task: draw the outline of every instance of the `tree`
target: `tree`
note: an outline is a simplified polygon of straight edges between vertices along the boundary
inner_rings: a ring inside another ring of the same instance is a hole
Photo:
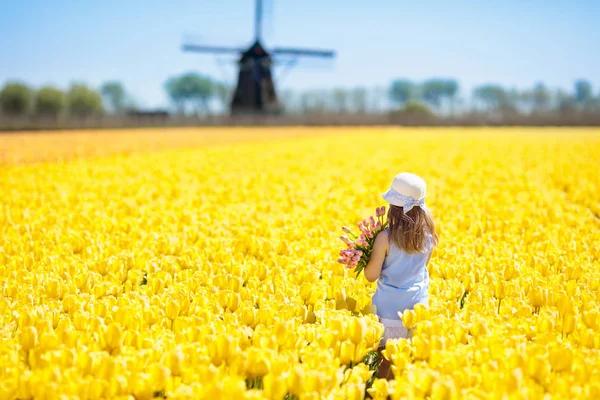
[[[102,99],[100,93],[80,83],[73,83],[71,86],[66,96],[68,112],[73,116],[82,118],[103,112]]]
[[[514,110],[514,106],[508,101],[506,91],[501,86],[492,84],[487,84],[476,87],[473,92],[474,99],[479,100],[488,110],[509,111]]]
[[[26,84],[16,81],[6,83],[2,90],[0,92],[0,111],[6,115],[11,116],[24,116],[30,109],[32,97],[32,91]]]
[[[337,88],[332,91],[332,101],[334,105],[335,110],[344,114],[347,110],[347,106],[348,94],[346,90],[342,88]]]
[[[534,111],[542,111],[547,109],[549,105],[550,99],[550,95],[548,90],[543,83],[538,83],[533,87],[532,95]]]
[[[574,99],[578,105],[585,107],[588,106],[592,103],[593,99],[593,90],[592,86],[590,82],[582,79],[575,81],[574,90]]]
[[[408,101],[404,106],[399,109],[392,111],[390,115],[393,121],[401,122],[404,121],[432,121],[436,119],[436,115],[425,105],[419,102],[413,101]]]
[[[103,84],[100,90],[104,99],[112,112],[117,113],[121,113],[124,111],[126,104],[126,92],[123,86],[120,82],[116,81],[111,81]]]
[[[180,76],[169,78],[165,84],[165,88],[169,96],[179,112],[183,113],[187,104],[197,109],[201,108],[205,111],[208,111],[208,103],[215,93],[215,84],[211,78],[193,72],[189,72]]]
[[[456,80],[452,79],[446,79],[444,87],[444,97],[448,100],[450,108],[450,113],[454,113],[456,98],[459,88],[459,84]]]
[[[557,103],[557,107],[560,112],[565,113],[569,113],[573,112],[576,108],[576,102],[573,96],[564,91],[559,89],[556,94]]]
[[[422,86],[423,99],[428,103],[439,109],[439,108],[444,97],[445,97],[448,90],[447,88],[446,81],[442,79],[431,79],[424,82]]]
[[[315,108],[321,113],[328,111],[327,109],[328,105],[327,98],[328,98],[328,94],[326,90],[315,90],[314,92],[314,96]]]
[[[312,111],[311,102],[311,96],[312,98],[310,91],[303,91],[300,95],[300,107],[301,111],[303,114],[307,114],[311,112]]]
[[[56,119],[65,108],[65,94],[60,90],[51,86],[45,86],[38,90],[35,95],[35,103],[34,107],[36,115],[43,117]]]
[[[409,80],[397,79],[392,82],[389,89],[389,96],[391,101],[397,105],[402,105],[406,103],[414,97],[415,88],[415,84]]]
[[[365,113],[367,108],[367,91],[364,87],[359,87],[352,90],[351,95],[351,101],[353,110],[360,113]]]

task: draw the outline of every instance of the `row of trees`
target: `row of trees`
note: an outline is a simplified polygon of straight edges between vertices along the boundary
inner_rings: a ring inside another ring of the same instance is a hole
[[[433,79],[422,82],[416,82],[404,79],[393,80],[388,88],[378,88],[368,89],[364,88],[323,90],[312,90],[299,92],[289,91],[282,92],[281,98],[288,111],[299,113],[308,113],[320,111],[343,113],[350,112],[377,112],[401,109],[417,104],[430,109],[438,114],[453,115],[475,112],[496,113],[529,113],[555,111],[600,110],[600,93],[595,97],[592,84],[584,79],[575,82],[572,91],[548,88],[545,84],[539,83],[530,88],[523,89],[507,88],[500,85],[486,84],[475,87],[469,96],[461,95],[459,82],[452,79]]]
[[[81,83],[73,83],[65,92],[53,86],[45,86],[36,90],[21,82],[7,82],[0,91],[0,112],[5,115],[13,117],[34,116],[51,119],[55,119],[64,115],[76,118],[81,118],[101,114],[107,109],[111,112],[122,113],[127,107],[125,90],[119,82],[108,82],[102,85],[99,91]]]
[[[19,81],[7,82],[0,91],[0,113],[12,117],[34,116],[46,118],[57,118],[65,115],[76,118],[85,117],[106,113],[120,115],[136,108],[134,103],[122,84],[117,81],[110,81],[105,83],[97,90],[81,83],[73,83],[68,90],[63,91],[53,86],[45,86],[38,89],[34,89]],[[218,99],[225,105],[228,97],[229,89],[226,85],[199,74],[191,72],[169,78],[165,84],[165,89],[175,108],[178,113],[183,113],[187,111],[208,113],[211,100]]]
[[[301,91],[281,90],[278,97],[287,113],[374,113],[409,108],[418,105],[429,109],[438,114],[455,115],[470,112],[501,113],[535,113],[553,111],[600,110],[600,93],[595,97],[593,85],[584,79],[576,81],[571,92],[561,89],[552,90],[542,83],[523,90],[505,88],[499,85],[487,84],[476,87],[468,98],[460,95],[460,84],[455,79],[432,79],[421,82],[399,79],[394,81],[387,87],[316,90]],[[121,83],[117,81],[110,81],[103,84],[98,90],[79,83],[72,84],[65,92],[51,85],[34,90],[21,82],[7,82],[0,91],[0,114],[18,117],[33,115],[48,118],[55,118],[65,115],[76,118],[86,117],[103,113],[122,114],[131,109],[135,109],[135,105]],[[163,86],[177,113],[209,113],[216,103],[221,110],[227,110],[231,89],[228,85],[201,74],[190,72],[169,78]]]

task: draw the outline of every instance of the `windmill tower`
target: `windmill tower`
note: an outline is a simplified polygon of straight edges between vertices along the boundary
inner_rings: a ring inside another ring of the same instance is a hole
[[[267,52],[262,43],[261,33],[262,23],[262,0],[255,0],[255,15],[254,38],[253,42],[247,49],[228,47],[198,45],[187,43],[183,46],[183,51],[219,54],[239,54],[238,64],[239,70],[237,84],[231,102],[231,115],[256,114],[273,114],[278,112],[279,108],[273,77],[272,69],[279,56],[290,58],[294,61],[300,57],[334,58],[334,52],[329,50],[323,50],[292,48],[274,48]],[[288,62],[288,66],[294,64]]]

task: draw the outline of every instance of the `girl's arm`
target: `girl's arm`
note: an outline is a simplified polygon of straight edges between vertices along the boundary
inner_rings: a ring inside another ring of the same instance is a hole
[[[364,270],[364,275],[367,280],[371,282],[375,281],[380,277],[382,266],[389,249],[389,240],[387,232],[383,231],[378,234],[375,240],[373,247],[373,251],[371,254],[370,260]]]

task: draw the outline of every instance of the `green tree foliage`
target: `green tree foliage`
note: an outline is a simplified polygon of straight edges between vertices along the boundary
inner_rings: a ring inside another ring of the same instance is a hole
[[[68,112],[72,116],[82,118],[102,113],[103,111],[102,99],[100,93],[90,88],[83,84],[77,83],[73,83],[69,89],[66,96]]]
[[[445,95],[446,91],[446,85],[444,80],[440,79],[432,79],[424,82],[422,86],[422,92],[423,100],[437,108],[441,107],[441,102]]]
[[[397,79],[392,82],[389,89],[389,97],[392,102],[397,105],[402,105],[406,103],[414,97],[416,87],[414,83],[408,80],[401,79]]]
[[[51,86],[45,86],[38,90],[35,94],[34,110],[36,115],[39,116],[49,118],[57,118],[64,109],[65,107],[65,95],[61,90]]]
[[[120,82],[116,81],[111,81],[103,84],[100,90],[103,98],[111,111],[115,113],[121,113],[124,111],[126,104],[126,92],[123,86]]]
[[[585,107],[590,106],[593,101],[593,90],[592,86],[590,82],[586,80],[580,79],[575,82],[574,87],[574,99],[578,105]]]
[[[487,84],[476,87],[473,92],[473,97],[484,105],[486,109],[491,110],[504,111],[508,111],[513,108],[504,88],[498,85],[491,84]]]
[[[5,85],[0,92],[0,111],[4,114],[10,116],[25,116],[30,110],[32,99],[32,91],[26,84],[17,81],[13,81],[5,84]]]
[[[550,94],[546,86],[542,83],[537,83],[534,87],[532,93],[533,106],[535,111],[543,111],[548,109],[550,101]]]
[[[576,108],[576,102],[573,96],[566,92],[562,90],[558,90],[556,94],[557,108],[560,112],[564,113],[568,113],[573,112]]]
[[[187,104],[194,108],[208,111],[208,104],[210,99],[215,95],[216,87],[215,82],[210,78],[193,72],[189,72],[178,76],[169,78],[165,84],[165,88],[171,100],[179,112],[183,113]]]
[[[423,100],[435,107],[439,109],[441,106],[443,101],[446,100],[450,103],[452,103],[458,91],[459,86],[457,81],[450,79],[431,79],[424,82],[421,89]]]
[[[409,101],[406,105],[402,110],[405,113],[409,115],[417,115],[424,116],[433,117],[436,115],[427,106],[421,103],[413,101]]]
[[[424,121],[432,121],[436,119],[436,116],[428,106],[419,102],[410,100],[403,106],[400,109],[392,111],[390,114],[393,119],[404,119]]]

